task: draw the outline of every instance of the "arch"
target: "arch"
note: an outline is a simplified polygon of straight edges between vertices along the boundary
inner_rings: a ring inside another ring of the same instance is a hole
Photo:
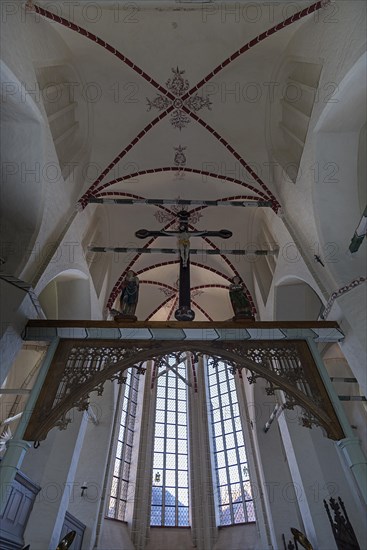
[[[285,58],[274,73],[272,81],[282,84],[274,89],[274,98],[269,99],[269,105],[270,125],[268,131],[268,139],[270,152],[276,164],[280,166],[282,171],[274,170],[278,186],[282,185],[284,177],[295,184],[298,176],[314,103],[317,99],[317,92],[322,66],[319,60],[297,57],[292,55]]]
[[[274,319],[280,321],[305,320],[317,320],[323,304],[318,295],[312,287],[302,279],[295,277],[287,277],[275,287]]]
[[[362,246],[353,256],[353,262],[347,252],[352,238],[357,227],[366,204],[361,199],[365,200],[365,196],[361,195],[360,180],[363,175],[361,167],[365,162],[365,151],[360,150],[365,140],[363,130],[367,121],[366,98],[367,91],[366,78],[367,53],[363,53],[339,84],[333,98],[325,107],[315,128],[315,149],[316,153],[315,164],[319,171],[313,190],[313,198],[316,220],[320,243],[337,284],[342,284],[346,281],[363,274],[366,258],[366,247]]]
[[[124,370],[135,366],[140,374],[145,374],[145,369],[141,366],[149,360],[159,361],[168,354],[191,352],[196,358],[200,355],[210,356],[215,368],[217,362],[223,360],[234,370],[246,369],[252,374],[248,376],[249,383],[254,383],[259,377],[267,380],[266,394],[273,395],[276,390],[282,390],[286,395],[285,407],[292,409],[296,404],[304,409],[305,415],[302,420],[304,426],[320,425],[331,439],[343,438],[344,434],[322,382],[307,346],[306,342],[289,342],[286,346],[281,342],[250,342],[242,341],[206,342],[188,341],[180,343],[179,347],[175,341],[133,342],[113,342],[64,340],[59,346],[48,375],[27,428],[24,439],[34,441],[44,440],[51,429],[56,426],[65,429],[70,421],[66,416],[69,410],[76,407],[80,410],[87,410],[89,403],[89,394],[95,390],[101,396],[104,384],[107,380],[115,380],[119,383],[125,383]]]
[[[82,271],[75,269],[68,269],[63,271],[53,278],[44,288],[39,296],[39,300],[44,311],[48,319],[89,319],[91,315],[90,286],[89,279]]]

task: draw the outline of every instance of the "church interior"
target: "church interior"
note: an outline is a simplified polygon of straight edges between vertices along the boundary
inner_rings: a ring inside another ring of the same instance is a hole
[[[367,548],[366,513],[367,494],[366,263],[367,202],[366,171],[366,3],[359,0],[251,0],[4,0],[1,4],[1,233],[0,268],[1,314],[0,466],[1,478],[0,549],[9,550],[354,550]]]

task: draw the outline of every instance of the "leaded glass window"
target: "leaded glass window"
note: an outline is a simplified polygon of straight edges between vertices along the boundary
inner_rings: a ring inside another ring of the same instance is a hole
[[[255,516],[253,500],[249,476],[249,472],[237,397],[234,376],[224,362],[220,362],[214,367],[208,366],[209,406],[214,455],[214,463],[219,511],[219,525],[228,525],[255,521]]]
[[[187,409],[187,386],[185,382],[187,374],[186,360],[176,363],[174,356],[166,358],[170,367],[158,374],[157,383],[157,394],[155,420],[153,471],[151,511],[151,526],[157,526],[176,527],[189,525],[189,497],[188,474]]]
[[[137,401],[139,381],[140,378],[135,369],[129,369],[127,372],[127,378],[124,390],[122,407],[116,452],[109,503],[108,513],[108,517],[123,521],[125,518],[126,505],[128,498],[130,468],[136,416]]]

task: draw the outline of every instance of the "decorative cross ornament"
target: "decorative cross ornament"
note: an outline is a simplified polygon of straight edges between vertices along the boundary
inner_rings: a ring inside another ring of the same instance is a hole
[[[147,98],[148,111],[155,107],[158,111],[167,110],[171,105],[174,109],[170,119],[172,126],[180,130],[190,123],[190,116],[182,109],[187,108],[195,113],[205,107],[211,109],[211,102],[208,96],[202,97],[197,94],[193,94],[188,95],[190,86],[189,81],[183,77],[185,71],[178,68],[172,68],[173,77],[168,79],[166,83],[166,87],[175,97],[173,100],[166,96],[158,94],[151,100]],[[186,97],[186,99],[181,98]]]
[[[135,234],[136,237],[143,239],[149,237],[177,236],[177,241],[180,258],[179,287],[179,306],[175,313],[175,318],[180,321],[191,321],[195,318],[195,314],[191,307],[190,282],[190,237],[194,236],[209,237],[215,236],[227,239],[232,236],[232,232],[227,230],[213,231],[189,231],[188,226],[190,213],[185,210],[181,210],[177,214],[179,222],[179,226],[178,231],[168,231],[164,230],[158,231],[151,231],[144,229],[138,230]]]

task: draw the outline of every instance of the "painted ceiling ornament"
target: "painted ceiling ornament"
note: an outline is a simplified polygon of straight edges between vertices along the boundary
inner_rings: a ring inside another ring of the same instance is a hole
[[[176,222],[175,226],[179,226],[179,220],[178,213],[183,210],[187,211],[189,206],[177,204],[172,206],[170,211],[163,211],[159,209],[154,213],[154,217],[156,218],[159,223],[163,223],[170,222],[175,220]],[[188,219],[191,224],[196,224],[200,219],[203,215],[200,211],[193,210],[189,215]],[[177,201],[179,201],[181,197],[177,197]]]
[[[180,145],[178,147],[174,147],[175,154],[174,157],[174,164],[177,168],[177,170],[174,175],[175,175],[175,179],[177,179],[181,180],[185,178],[185,173],[183,169],[186,165],[187,160],[184,152],[187,148],[185,145],[184,147]]]
[[[189,90],[190,85],[188,80],[183,77],[185,70],[180,70],[177,66],[176,69],[172,68],[173,78],[169,78],[166,82],[167,89],[172,92],[175,96],[180,97]]]
[[[191,95],[183,101],[182,96],[190,89],[189,81],[183,77],[185,71],[178,68],[172,68],[173,77],[168,79],[166,83],[167,88],[176,98],[172,100],[158,93],[152,101],[147,97],[148,107],[148,111],[155,108],[161,111],[173,106],[174,110],[171,116],[170,121],[172,125],[180,130],[186,126],[190,121],[190,117],[182,110],[184,106],[193,111],[197,112],[205,107],[210,110],[212,104],[208,96],[204,97],[197,94]]]
[[[25,5],[25,9],[28,11],[35,11],[35,6],[34,8],[33,0],[27,0]]]
[[[174,160],[174,164],[178,169],[185,167],[187,161],[186,156],[184,152],[187,148],[185,145],[184,147],[180,145],[178,147],[174,147],[175,153]]]

